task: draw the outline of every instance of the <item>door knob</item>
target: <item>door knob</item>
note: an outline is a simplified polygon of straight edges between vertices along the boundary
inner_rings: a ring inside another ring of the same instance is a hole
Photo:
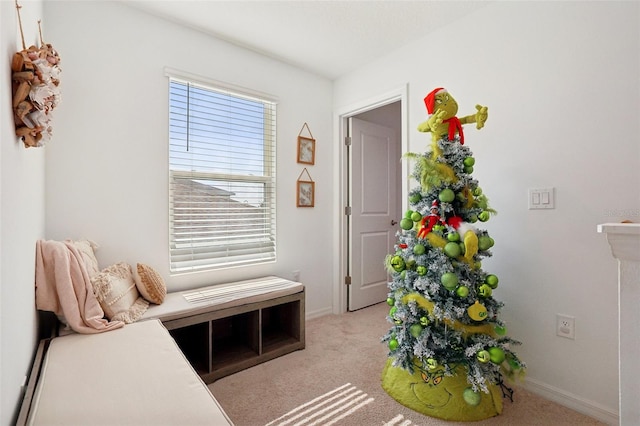
[[[398,223],[398,222],[392,219],[391,221],[391,225],[394,226]]]

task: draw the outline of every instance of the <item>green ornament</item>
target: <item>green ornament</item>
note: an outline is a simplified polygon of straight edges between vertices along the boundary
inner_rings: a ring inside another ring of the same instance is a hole
[[[480,187],[476,187],[473,191],[473,195],[478,196],[482,195],[482,191],[483,192],[481,188]]]
[[[440,192],[438,197],[441,202],[445,202],[449,203],[455,200],[455,192],[448,188],[445,188]]]
[[[492,274],[490,274],[485,278],[485,282],[493,289],[497,288],[499,280],[497,276]]]
[[[400,277],[403,281],[406,277],[406,270],[404,270],[400,272]]]
[[[433,230],[434,231],[440,232],[444,230],[446,228],[443,225],[437,224],[438,225],[434,225]]]
[[[391,351],[392,351],[396,350],[399,345],[398,341],[394,338],[395,339],[391,339],[388,343],[388,346]]]
[[[478,352],[477,351],[476,358],[480,363],[488,363],[491,359],[490,353],[486,350],[482,350]]]
[[[464,168],[464,172],[468,174],[472,174],[474,170],[474,167],[470,166],[465,166]]]
[[[428,317],[424,316],[420,318],[420,324],[423,326],[427,326],[429,323]]]
[[[522,367],[520,363],[512,354],[508,354],[507,356],[507,360],[510,367],[514,370],[520,369]]]
[[[490,249],[492,247],[491,238],[485,235],[481,235],[483,236],[478,237],[478,246],[479,250],[483,250],[482,251]]]
[[[433,371],[437,369],[438,365],[438,361],[433,358],[428,358],[425,362],[425,364],[427,368],[429,371]]]
[[[451,242],[458,242],[460,239],[458,232],[454,231],[447,234],[447,240]]]
[[[455,290],[458,284],[458,278],[455,273],[449,272],[445,273],[441,276],[441,284],[448,290]]]
[[[405,213],[404,218],[410,219],[412,214],[413,214],[413,210],[407,210]]]
[[[418,274],[418,275],[422,276],[426,275],[426,274],[428,271],[426,267],[422,265],[418,265],[420,266],[417,266],[416,271]]]
[[[423,328],[420,324],[412,324],[410,328],[410,333],[413,337],[417,338],[421,335]]]
[[[483,211],[479,213],[478,218],[481,222],[485,222],[489,220],[490,218],[490,213],[486,211]]]
[[[418,222],[422,219],[422,215],[418,212],[416,211],[414,211],[411,216],[411,220],[414,222]]]
[[[469,292],[469,291],[468,287],[464,286],[461,286],[456,289],[456,293],[459,297],[464,298],[468,296]]]
[[[482,297],[486,298],[491,296],[492,292],[492,290],[490,286],[486,284],[482,284],[478,289],[478,294]]]
[[[411,218],[406,218],[401,219],[400,223],[400,227],[404,230],[409,230],[413,228],[414,224],[413,220],[409,219]]]
[[[416,244],[413,249],[413,253],[417,255],[421,255],[425,253],[426,249],[426,248],[424,245],[420,244]]]
[[[463,160],[463,164],[466,166],[474,166],[475,164],[475,159],[472,157],[467,157]]]
[[[481,396],[480,392],[475,391],[471,388],[466,388],[463,392],[463,398],[465,402],[469,405],[474,407],[479,405],[481,401]]]
[[[419,202],[422,198],[421,194],[419,193],[415,193],[411,195],[410,195],[409,199],[410,203],[415,204]]]
[[[504,336],[506,333],[506,327],[500,325],[496,325],[494,328],[495,331],[497,335]]]
[[[386,301],[389,306],[393,306],[395,301],[394,300],[394,299],[390,297],[386,299]]]
[[[397,308],[398,307],[395,306],[391,307],[391,308],[389,312],[389,316],[393,318],[397,310]]]
[[[505,353],[502,348],[496,347],[492,347],[488,349],[490,356],[490,358],[491,362],[495,364],[501,364],[505,359]]]
[[[394,255],[390,260],[390,264],[393,269],[397,272],[402,272],[405,268],[405,263],[402,257],[398,255]]]
[[[461,250],[459,244],[455,242],[449,242],[444,246],[443,250],[446,255],[452,258],[455,258],[461,255]]]

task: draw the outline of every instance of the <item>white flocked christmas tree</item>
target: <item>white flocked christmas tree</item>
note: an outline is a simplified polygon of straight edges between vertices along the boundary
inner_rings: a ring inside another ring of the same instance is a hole
[[[471,150],[465,145],[462,125],[472,123],[479,129],[483,127],[488,115],[487,107],[477,106],[474,115],[457,118],[458,104],[446,90],[437,88],[424,98],[430,118],[419,126],[418,131],[432,133],[431,147],[423,154],[406,154],[413,165],[413,177],[419,184],[409,192],[409,207],[401,221],[394,252],[388,255],[385,262],[392,278],[388,296],[390,329],[383,339],[389,349],[389,358],[382,377],[385,390],[398,401],[415,410],[428,415],[449,420],[479,420],[499,414],[502,410],[502,396],[512,397],[513,392],[504,382],[504,377],[511,378],[524,374],[524,366],[512,349],[520,343],[506,335],[506,326],[499,316],[503,303],[494,298],[499,281],[497,276],[483,269],[482,260],[490,256],[494,241],[482,225],[496,214],[472,173],[476,164]]]

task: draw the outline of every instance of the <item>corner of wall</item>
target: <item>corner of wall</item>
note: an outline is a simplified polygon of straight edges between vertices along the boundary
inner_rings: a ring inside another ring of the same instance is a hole
[[[22,48],[22,41],[19,33],[17,16],[14,2],[2,1],[0,5],[0,36],[5,50],[0,57],[0,67],[2,78],[0,92],[0,138],[3,142],[0,151],[0,257],[0,312],[3,319],[12,319],[0,323],[0,387],[2,394],[0,400],[0,424],[11,424],[16,415],[24,384],[33,356],[37,340],[35,298],[33,283],[35,272],[35,241],[44,237],[45,201],[44,180],[45,153],[43,149],[26,149],[14,134],[13,112],[11,108],[10,61],[14,53]],[[23,3],[20,12],[25,44],[38,44],[38,20],[42,16],[43,0],[35,0]]]

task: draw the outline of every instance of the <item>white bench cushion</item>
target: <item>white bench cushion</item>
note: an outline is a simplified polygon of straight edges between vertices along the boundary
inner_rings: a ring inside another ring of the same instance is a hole
[[[300,283],[273,276],[265,277],[225,284],[210,286],[188,291],[168,293],[162,305],[151,305],[141,320],[153,318],[168,321],[202,313],[268,300],[304,291],[304,286]]]
[[[228,425],[232,424],[207,387],[190,365],[164,326],[157,319],[127,325],[123,328],[99,334],[73,334],[53,339],[45,356],[28,423],[32,425],[183,425]]]

